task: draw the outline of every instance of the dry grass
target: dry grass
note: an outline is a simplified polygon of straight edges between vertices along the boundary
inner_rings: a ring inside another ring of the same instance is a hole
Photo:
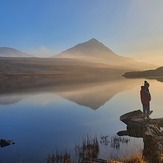
[[[122,162],[125,163],[147,163],[144,159],[139,156],[132,156],[132,157],[124,159]]]
[[[142,156],[133,156],[129,158],[122,159],[122,161],[118,161],[112,160],[108,163],[148,163],[142,158],[140,157]]]

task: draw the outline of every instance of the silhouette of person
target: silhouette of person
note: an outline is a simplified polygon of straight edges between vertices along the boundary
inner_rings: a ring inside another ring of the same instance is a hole
[[[141,86],[140,94],[142,106],[143,106],[143,114],[145,119],[146,117],[149,118],[150,111],[150,107],[151,95],[149,91],[149,86],[150,86],[148,82],[146,81],[144,81],[144,86]]]

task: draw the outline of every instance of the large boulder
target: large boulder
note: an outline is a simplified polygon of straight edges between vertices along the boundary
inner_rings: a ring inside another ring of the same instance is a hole
[[[127,125],[126,130],[119,131],[117,134],[120,136],[129,135],[127,136],[135,137],[139,137],[143,138],[144,146],[143,154],[144,158],[149,162],[147,163],[163,163],[163,132],[162,132],[160,127],[162,127],[163,123],[163,118],[155,119],[150,119],[150,118],[145,120],[143,117],[142,113],[140,110],[136,110],[125,114],[120,117],[120,120],[126,124]]]

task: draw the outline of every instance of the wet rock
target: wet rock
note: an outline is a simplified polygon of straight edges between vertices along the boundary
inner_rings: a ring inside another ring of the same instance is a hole
[[[0,140],[0,146],[3,147],[8,146],[12,144],[14,144],[16,143],[11,140],[1,139]]]
[[[163,133],[160,128],[163,124],[163,118],[155,119],[150,119],[144,120],[142,113],[140,110],[138,110],[122,115],[119,119],[127,125],[127,130],[123,130],[118,132],[117,134],[120,136],[122,136],[127,135],[133,137],[139,137],[143,138],[144,146],[143,155],[145,159],[146,160],[150,163],[163,163]]]

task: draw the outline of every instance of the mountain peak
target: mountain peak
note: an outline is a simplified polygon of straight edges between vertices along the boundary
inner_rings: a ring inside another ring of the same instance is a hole
[[[101,42],[94,38],[91,39],[85,42],[77,44],[77,45],[72,48],[69,49],[77,48],[75,49],[78,50],[76,49],[84,51],[83,50],[86,52],[87,50],[88,54],[91,52],[97,52],[95,53],[100,52],[101,54],[102,50],[104,52],[105,50],[105,52],[107,51],[112,52],[111,49],[110,49],[107,47]]]
[[[85,44],[93,44],[95,46],[99,45],[107,47],[105,45],[96,39],[94,38],[91,39],[85,42]]]
[[[99,42],[97,39],[93,38],[88,41],[89,42]]]

